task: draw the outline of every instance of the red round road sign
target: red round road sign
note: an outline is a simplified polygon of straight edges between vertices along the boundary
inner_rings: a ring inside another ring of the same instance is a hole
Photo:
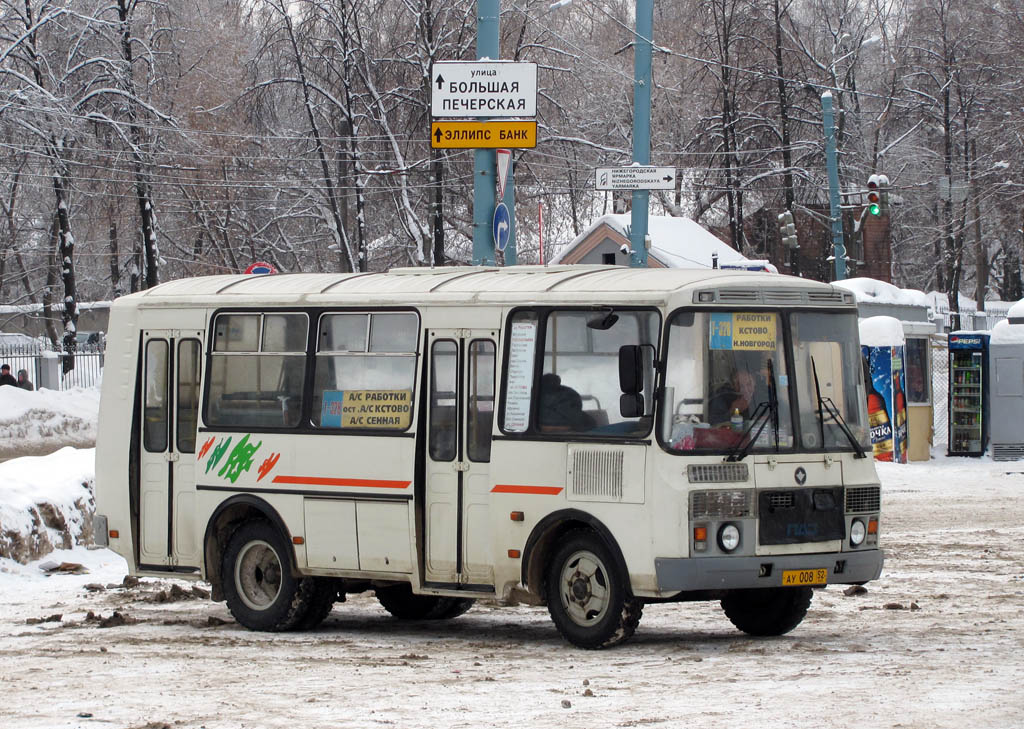
[[[272,264],[262,261],[258,261],[253,263],[246,268],[244,273],[249,274],[272,274],[277,273],[277,269]]]

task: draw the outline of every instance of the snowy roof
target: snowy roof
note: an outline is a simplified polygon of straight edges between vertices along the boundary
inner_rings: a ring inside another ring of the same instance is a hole
[[[923,307],[928,308],[930,304],[929,297],[923,292],[911,289],[902,289],[894,285],[875,279],[864,277],[834,281],[835,285],[852,292],[858,302],[865,302],[885,304]]]
[[[945,312],[949,311],[948,295],[944,292],[930,291],[927,295],[932,306],[936,311]],[[1006,302],[999,300],[985,300],[985,312],[1003,316],[1007,309],[1012,307],[1012,302]],[[959,312],[977,312],[977,303],[975,299],[962,293],[958,294]]]
[[[903,346],[905,342],[902,325],[898,319],[888,316],[874,316],[859,321],[860,340],[862,345],[872,347]]]
[[[1007,315],[1008,319],[1024,319],[1024,298],[1008,307]]]
[[[990,344],[1024,344],[1024,324],[1012,324],[1008,321],[1004,320],[997,323],[992,329],[990,333]],[[1024,307],[1022,307],[1021,312],[1024,316]]]
[[[693,220],[685,217],[661,216],[650,216],[648,220],[648,233],[651,239],[650,254],[670,268],[712,268],[712,253],[717,253],[719,263],[743,263],[748,259]],[[551,263],[559,263],[563,257],[594,232],[600,225],[606,225],[628,239],[631,214],[609,214],[597,218],[591,225],[572,241],[563,247],[552,259]]]

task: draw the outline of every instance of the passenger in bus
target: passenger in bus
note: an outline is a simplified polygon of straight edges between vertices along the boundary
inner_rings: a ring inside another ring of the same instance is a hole
[[[31,391],[34,390],[34,385],[28,378],[27,370],[23,369],[18,371],[17,386],[22,389]]]
[[[16,386],[18,385],[17,381],[11,374],[11,369],[9,364],[5,363],[0,368],[0,386],[7,385]]]
[[[712,425],[728,424],[732,415],[738,410],[743,419],[747,420],[751,417],[758,401],[756,396],[757,382],[752,372],[747,369],[733,369],[729,381],[717,389],[709,403],[709,420]]]
[[[542,430],[567,431],[587,431],[595,426],[594,418],[584,412],[581,395],[572,388],[561,384],[561,378],[555,373],[546,373],[541,377],[538,413],[538,424]]]

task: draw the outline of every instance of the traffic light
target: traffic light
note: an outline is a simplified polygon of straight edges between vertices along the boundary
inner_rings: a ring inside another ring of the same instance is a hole
[[[784,247],[795,249],[799,247],[793,215],[790,210],[778,215],[779,230],[781,241]]]
[[[872,174],[869,178],[867,184],[867,210],[871,215],[878,216],[882,214],[882,204],[880,186],[880,181],[883,176]]]
[[[880,198],[879,202],[880,214],[887,215],[889,207],[889,180],[887,176],[882,174],[877,175],[878,181],[878,189]]]

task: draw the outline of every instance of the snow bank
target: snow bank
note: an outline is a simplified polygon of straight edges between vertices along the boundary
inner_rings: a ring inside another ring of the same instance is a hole
[[[29,391],[10,386],[0,386],[0,460],[25,455],[40,455],[53,452],[65,446],[89,448],[95,445],[100,393],[99,388],[75,389],[62,392],[44,389]]]
[[[833,282],[833,285],[847,290],[854,294],[856,301],[861,302],[924,307],[928,308],[930,304],[929,297],[923,292],[911,289],[903,289],[888,283],[870,278],[860,277]]]
[[[905,342],[902,325],[898,319],[888,316],[877,316],[859,320],[860,341],[862,345],[872,347],[904,346]]]
[[[95,508],[93,489],[95,462],[94,449],[64,448],[48,456],[16,458],[0,464],[0,557],[23,563],[36,559],[56,549],[66,549],[92,541],[92,517]]]

